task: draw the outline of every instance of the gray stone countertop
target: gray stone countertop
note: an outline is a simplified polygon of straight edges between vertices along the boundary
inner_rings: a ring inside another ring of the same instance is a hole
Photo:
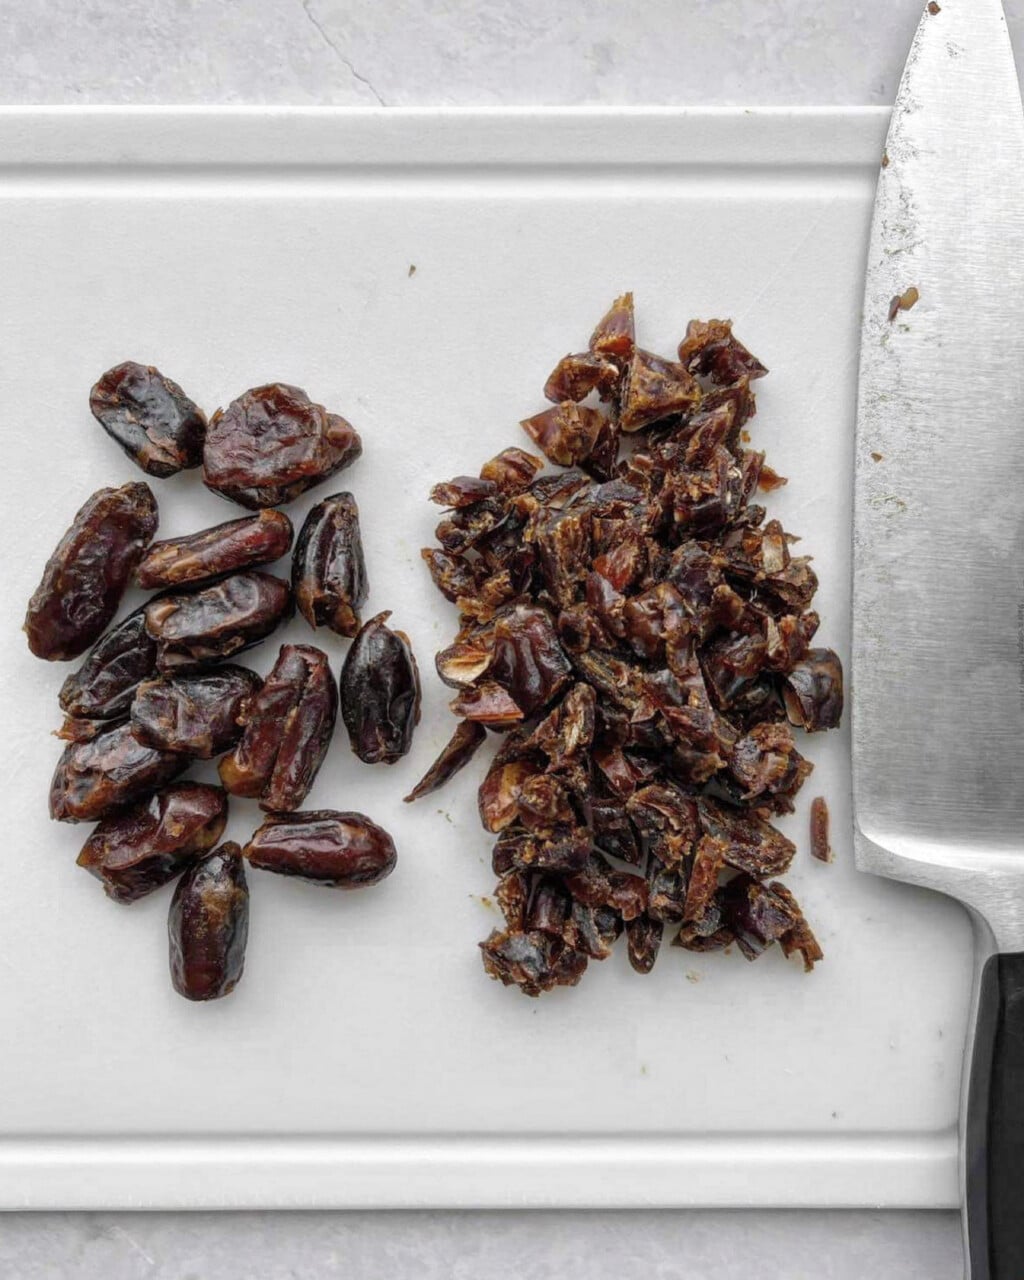
[[[920,9],[918,0],[582,0],[570,5],[544,0],[6,0],[0,56],[0,104],[217,103],[374,105],[631,104],[807,105],[891,103]],[[956,1280],[962,1269],[958,1219],[949,1213],[739,1212],[491,1213],[12,1214],[0,1216],[0,1280],[213,1280],[345,1277],[349,1280],[515,1280],[570,1276],[786,1280]],[[1022,48],[1024,0],[1005,0],[1011,33]]]

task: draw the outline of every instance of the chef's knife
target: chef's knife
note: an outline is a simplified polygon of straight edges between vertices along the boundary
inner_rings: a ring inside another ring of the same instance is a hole
[[[1024,123],[1017,77],[999,0],[935,0],[926,7],[900,84],[880,173],[869,252],[862,335],[856,454],[853,698],[854,780],[857,860],[861,869],[936,889],[959,899],[972,912],[977,934],[976,1018],[966,1060],[961,1146],[967,1273],[974,1280],[1024,1280]]]

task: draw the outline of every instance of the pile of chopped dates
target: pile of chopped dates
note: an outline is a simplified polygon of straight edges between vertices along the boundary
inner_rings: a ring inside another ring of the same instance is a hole
[[[633,968],[649,973],[667,929],[678,947],[702,953],[734,944],[751,960],[776,941],[810,970],[823,954],[794,897],[779,880],[794,858],[795,845],[769,823],[772,815],[787,813],[812,767],[797,750],[792,726],[812,732],[838,726],[844,696],[838,655],[812,644],[820,619],[810,607],[818,583],[807,558],[790,552],[794,539],[752,497],[785,483],[746,442],[745,425],[756,411],[752,383],[768,372],[721,321],[691,322],[673,361],[635,346],[632,295],[625,294],[600,321],[587,350],[561,359],[543,390],[554,406],[521,424],[545,459],[563,469],[543,473],[543,458],[509,447],[472,475],[437,485],[430,496],[449,511],[435,530],[440,546],[422,552],[436,586],[460,611],[459,635],[436,659],[440,678],[459,692],[450,706],[462,722],[410,799],[428,794],[465,765],[491,729],[505,735],[478,793],[482,825],[497,836],[492,859],[505,926],[481,944],[486,972],[530,995],[578,982],[590,959],[605,959],[623,931]]]
[[[163,478],[200,465],[208,488],[257,513],[179,538],[156,542],[157,501],[144,481],[98,491],[84,504],[50,559],[26,613],[25,630],[34,655],[63,662],[89,653],[59,691],[66,747],[52,778],[50,816],[66,822],[98,821],[77,859],[118,903],[131,903],[177,877],[169,915],[170,966],[174,989],[191,1000],[210,1000],[231,992],[242,975],[248,928],[248,890],[244,864],[344,890],[373,885],[389,875],[397,862],[394,844],[385,831],[361,813],[300,809],[328,751],[339,707],[339,690],[326,653],[310,644],[284,644],[266,679],[232,661],[298,612],[310,624],[353,639],[341,675],[341,712],[354,751],[363,761],[392,763],[408,751],[419,714],[419,681],[408,638],[388,628],[386,612],[360,625],[368,588],[356,503],[349,492],[330,495],[312,507],[297,537],[289,582],[262,569],[290,552],[293,524],[278,508],[349,465],[362,453],[357,431],[294,387],[276,383],[248,391],[209,420],[178,386],[153,368],[128,362],[106,372],[90,393],[92,414],[147,475]],[[227,822],[229,796],[254,798],[267,816],[244,847],[220,840]],[[221,786],[178,780],[194,761],[217,758]],[[114,623],[125,590],[131,581],[156,593],[145,605]]]

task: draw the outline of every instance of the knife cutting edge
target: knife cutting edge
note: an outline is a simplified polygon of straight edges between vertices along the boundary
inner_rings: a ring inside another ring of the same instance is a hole
[[[967,1274],[973,1280],[1024,1280],[1024,118],[1014,61],[999,0],[932,0],[925,9],[900,83],[880,172],[869,250],[862,333],[855,468],[853,695],[855,842],[859,868],[949,893],[971,910],[976,936],[975,1022],[965,1060],[961,1155]]]

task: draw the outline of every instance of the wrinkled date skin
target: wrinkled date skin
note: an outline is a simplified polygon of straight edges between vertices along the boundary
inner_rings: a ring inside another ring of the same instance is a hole
[[[171,674],[196,670],[234,655],[260,642],[293,613],[290,585],[273,575],[252,571],[234,575],[208,587],[190,593],[167,595],[153,600],[145,609],[147,633],[157,642],[157,666],[160,673]]]
[[[247,669],[231,665],[224,665],[210,672],[162,678],[144,683],[139,687],[131,707],[131,724],[134,735],[141,743],[168,751],[183,752],[195,758],[210,759],[227,751],[238,741],[242,732],[241,717],[243,706],[261,687],[260,677]]]
[[[102,819],[120,808],[156,791],[184,771],[190,763],[188,756],[144,746],[134,737],[129,724],[121,724],[87,741],[69,743],[59,761],[50,787],[49,808],[51,817],[60,821],[77,822]]]
[[[284,645],[261,690],[246,701],[240,716],[244,729],[235,751],[222,759],[218,768],[223,785],[231,794],[258,798],[261,808],[273,812],[285,812],[297,809],[307,795],[328,749],[337,716],[338,694],[326,655],[314,646]]]
[[[181,783],[172,785],[128,809],[101,822],[86,841],[76,862],[102,881],[107,896],[119,903],[132,903],[173,879],[195,859],[212,848],[223,833],[227,817],[227,797],[220,788],[197,783]]]
[[[176,992],[190,1000],[205,1001],[220,998],[230,993],[242,977],[248,932],[249,897],[244,866],[239,845],[226,842],[186,871],[177,885],[170,907],[168,926],[171,979]]]
[[[369,587],[363,551],[357,505],[352,494],[343,492],[329,496],[312,508],[301,529],[292,562],[292,585],[297,609],[313,629],[324,625],[341,636],[354,637],[361,626],[359,610],[368,596]]]
[[[206,436],[204,452],[204,481],[211,490],[249,509],[278,506],[288,502],[354,462],[360,456],[362,446],[357,432],[346,420],[310,400],[303,390],[285,384],[275,383],[251,389],[212,416]]]
[[[207,425],[206,416],[176,383],[167,378],[155,368],[128,361],[105,372],[90,391],[90,410],[103,428],[131,459],[148,474],[160,479],[197,466],[202,462],[203,443]]]
[[[281,874],[304,878],[324,886],[342,889],[358,889],[376,884],[392,873],[397,861],[395,846],[387,832],[360,813],[317,810],[271,818],[256,831],[243,852],[251,866]]]
[[[145,630],[145,612],[139,609],[105,634],[90,651],[82,665],[65,680],[59,695],[59,705],[66,715],[74,719],[103,721],[122,718],[128,711],[138,685],[154,674],[156,667],[156,644]]]
[[[275,510],[264,510],[253,516],[223,523],[190,535],[153,543],[136,572],[136,581],[143,589],[161,589],[195,584],[275,561],[287,553],[292,544],[293,528],[288,516]]]
[[[393,764],[408,752],[420,713],[420,684],[416,662],[407,636],[386,626],[391,611],[384,611],[363,626],[348,652],[341,674],[341,696],[342,714],[354,753],[365,763]]]
[[[24,625],[30,649],[39,658],[64,661],[78,657],[96,641],[113,618],[129,580],[157,529],[158,517],[156,501],[147,484],[141,482],[96,491],[81,508],[48,561],[40,584],[29,602]]]

